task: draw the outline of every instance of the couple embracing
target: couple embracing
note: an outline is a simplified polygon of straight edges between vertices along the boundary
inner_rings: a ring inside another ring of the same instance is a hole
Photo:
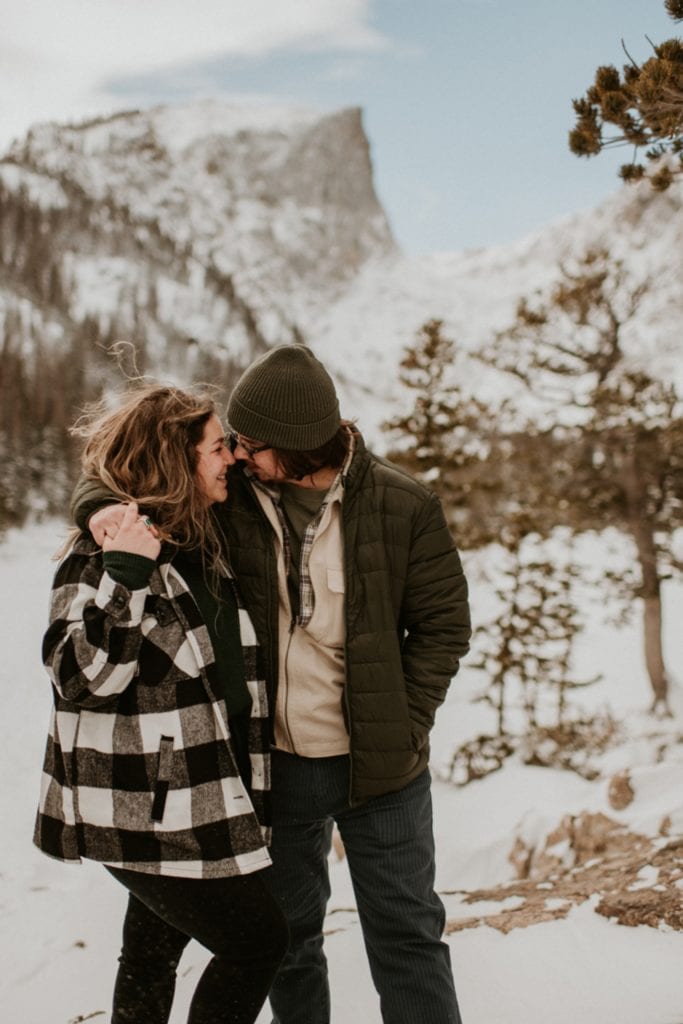
[[[138,389],[118,409],[82,423],[84,473],[75,493],[74,514],[82,531],[56,572],[43,656],[55,694],[35,840],[43,851],[65,861],[98,860],[129,892],[111,1024],[165,1024],[169,1017],[180,955],[192,937],[213,953],[191,999],[189,1024],[253,1024],[268,993],[275,1024],[330,1024],[330,1004],[322,928],[330,891],[326,862],[335,821],[344,843],[369,963],[384,1024],[461,1024],[444,932],[445,911],[434,889],[434,848],[428,764],[430,729],[470,638],[467,592],[460,562],[437,498],[404,472],[368,452],[354,424],[341,418],[333,380],[308,347],[290,344],[275,348],[248,367],[229,398],[226,432],[208,396],[163,386]]]

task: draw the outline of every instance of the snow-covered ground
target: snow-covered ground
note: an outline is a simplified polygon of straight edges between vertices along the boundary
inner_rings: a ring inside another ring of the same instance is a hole
[[[106,1024],[126,896],[98,865],[65,866],[44,857],[30,844],[51,695],[39,655],[53,565],[50,558],[66,530],[62,523],[50,522],[11,532],[0,546],[0,626],[2,641],[0,672],[4,714],[0,718],[0,741],[2,745],[0,899],[3,926],[0,941],[0,1002],[2,1019],[23,1024],[66,1024],[89,1020]],[[630,739],[611,755],[611,767],[631,767],[636,797],[627,810],[616,812],[607,803],[607,780],[590,782],[569,773],[514,764],[461,790],[436,779],[434,786],[439,885],[451,920],[500,909],[500,904],[464,906],[461,891],[493,885],[513,878],[507,857],[516,835],[544,837],[567,812],[600,811],[654,835],[664,814],[670,815],[672,833],[683,833],[683,760],[679,757],[656,765],[643,734],[652,726],[642,713],[649,699],[639,646],[638,624],[622,629],[606,625],[596,603],[580,645],[578,662],[604,674],[604,681],[586,691],[582,699],[595,707],[608,706],[628,723]],[[662,928],[621,926],[596,914],[590,899],[559,920],[502,933],[484,925],[448,936],[465,1024],[648,1024],[683,1023],[682,933]],[[368,972],[345,861],[332,860],[333,890],[327,936],[335,1024],[375,1024],[381,1018]],[[484,707],[470,703],[483,682],[465,665],[438,717],[433,744],[433,771],[438,777],[457,743],[492,724]],[[683,675],[678,623],[683,613],[683,588],[669,584],[665,593],[667,656],[674,674]],[[206,953],[191,944],[182,963],[172,1024],[181,1024]],[[483,558],[469,560],[475,616],[480,622],[490,614],[490,590]],[[673,700],[680,713],[669,728],[683,730],[678,689]],[[271,1019],[265,1009],[258,1021]]]

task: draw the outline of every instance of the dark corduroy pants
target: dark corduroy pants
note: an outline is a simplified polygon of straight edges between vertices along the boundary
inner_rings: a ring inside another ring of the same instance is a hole
[[[290,947],[270,991],[273,1024],[330,1024],[330,1001],[326,961],[323,949],[323,924],[330,891],[327,867],[333,824],[336,820],[344,843],[373,981],[380,998],[383,1024],[461,1024],[447,945],[441,939],[445,922],[444,907],[434,891],[435,863],[429,771],[398,792],[375,798],[356,808],[349,808],[349,757],[307,758],[273,752],[273,868],[269,877],[290,926]]]
[[[123,931],[123,942],[114,994],[112,1024],[167,1024],[175,991],[176,971],[181,955],[192,937],[214,954],[195,988],[187,1024],[254,1024],[287,945],[287,928],[282,914],[263,878],[265,871],[219,879],[192,879],[154,875],[108,867],[109,872],[129,890],[130,896]]]

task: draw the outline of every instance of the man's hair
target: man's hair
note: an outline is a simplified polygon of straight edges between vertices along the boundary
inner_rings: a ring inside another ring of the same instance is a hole
[[[70,432],[84,441],[81,462],[85,476],[101,480],[120,501],[136,501],[144,513],[152,517],[162,538],[180,547],[202,547],[208,556],[206,562],[216,570],[220,563],[220,543],[212,514],[197,484],[196,473],[198,458],[197,445],[201,442],[207,422],[215,412],[214,400],[206,390],[190,392],[168,385],[148,384],[125,394],[119,406],[113,412],[104,401],[92,404],[72,427]]]
[[[289,479],[300,480],[312,475],[324,468],[340,469],[344,463],[350,446],[350,429],[352,425],[350,421],[342,420],[339,427],[333,437],[324,444],[311,451],[300,451],[272,447],[272,451],[278,462],[280,468]]]

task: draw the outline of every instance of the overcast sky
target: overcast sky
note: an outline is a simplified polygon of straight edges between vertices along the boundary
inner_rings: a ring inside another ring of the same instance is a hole
[[[621,38],[635,59],[645,60],[651,51],[646,35],[656,42],[681,33],[665,14],[662,0],[517,0],[237,0],[13,0],[3,13],[0,46],[0,146],[4,147],[36,121],[77,119],[90,114],[206,96],[286,101],[327,109],[357,104],[364,109],[379,194],[400,245],[410,254],[486,246],[515,239],[549,221],[595,204],[617,186],[615,166],[631,157],[628,149],[584,162],[568,154],[566,138],[572,123],[571,98],[584,92],[598,63],[624,63]]]

